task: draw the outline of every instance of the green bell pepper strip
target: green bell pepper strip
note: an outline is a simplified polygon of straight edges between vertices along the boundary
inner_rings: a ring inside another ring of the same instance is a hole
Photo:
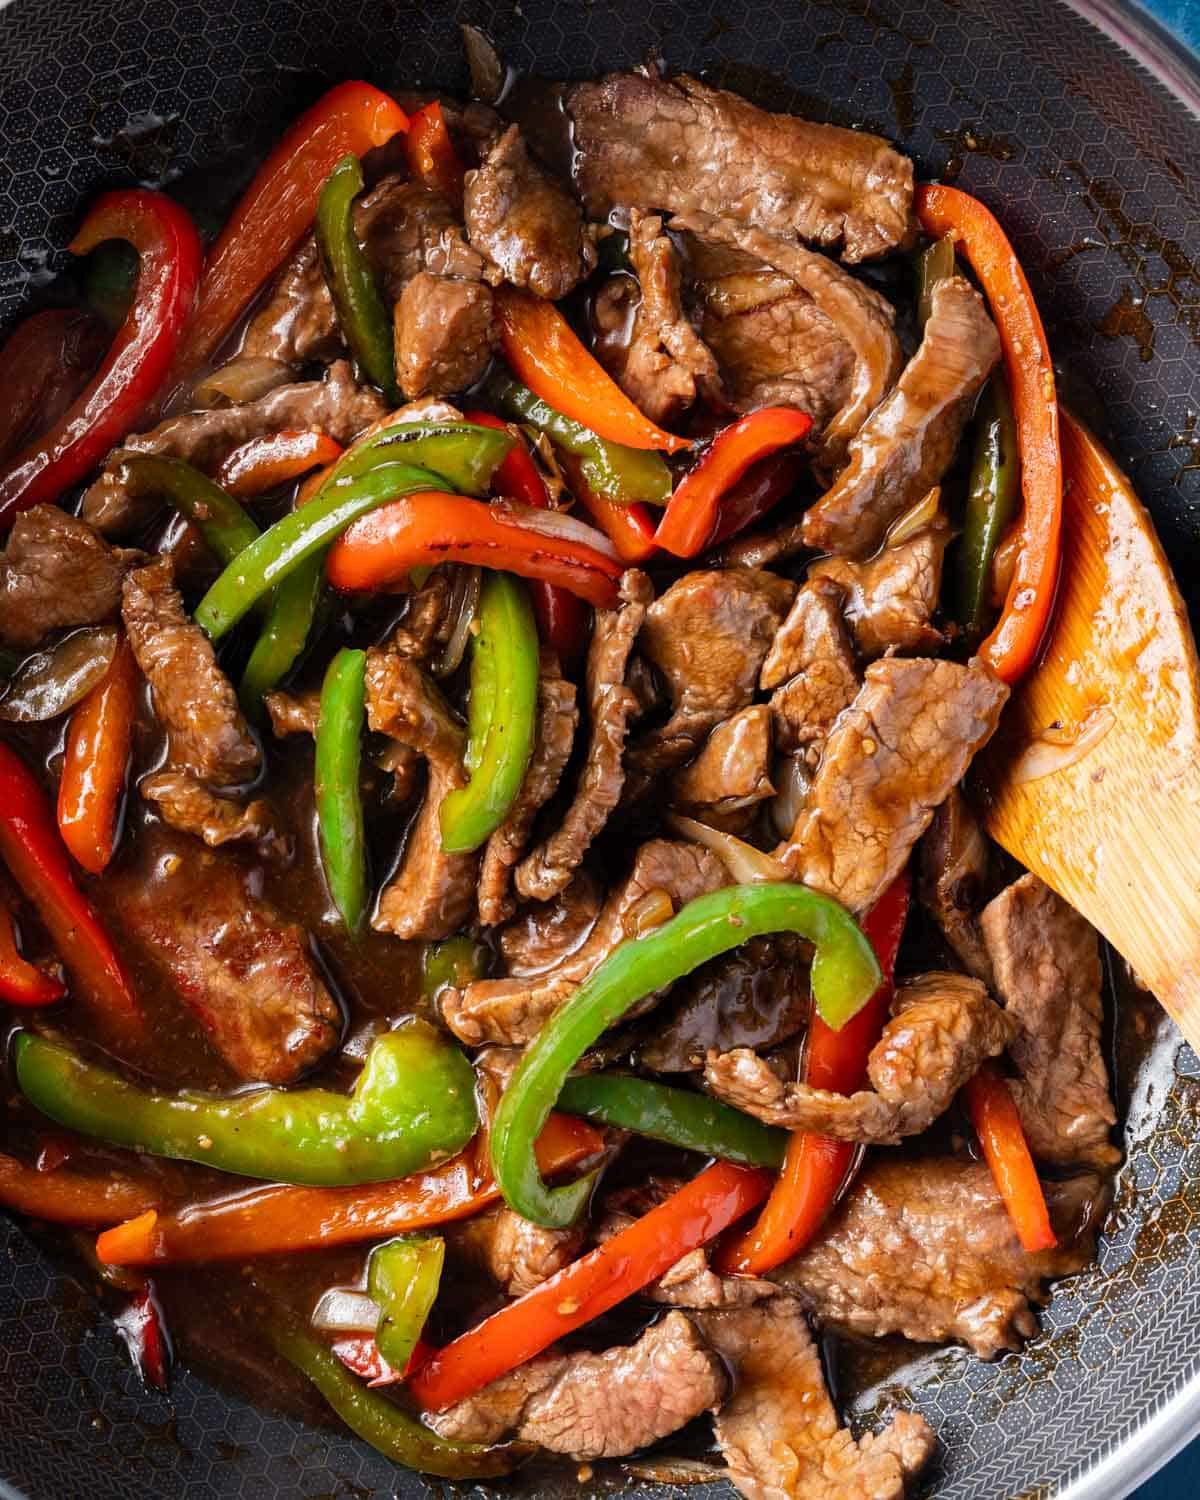
[[[694,899],[673,918],[642,937],[622,943],[547,1022],[525,1054],[502,1095],[493,1120],[490,1147],[494,1176],[507,1203],[525,1218],[548,1227],[563,1228],[574,1222],[590,1196],[594,1174],[561,1188],[548,1189],[533,1157],[533,1144],[579,1058],[640,999],[668,987],[700,965],[761,934],[794,931],[815,945],[810,984],[820,1015],[837,1030],[865,1004],[880,984],[880,969],[872,947],[850,915],[834,899],[795,883],[730,886]]]
[[[449,986],[461,989],[474,980],[484,977],[487,973],[489,952],[486,945],[465,935],[459,935],[441,942],[427,944],[423,949],[421,962],[422,976],[422,994],[429,1000],[435,1000],[442,990]]]
[[[518,579],[508,574],[488,571],[482,586],[477,633],[473,639],[471,670],[472,691],[469,706],[469,745],[480,747],[472,752],[473,768],[468,785],[449,794],[442,803],[440,817],[443,850],[454,853],[469,852],[480,847],[504,819],[520,791],[534,745],[538,688],[539,645],[536,625],[526,589]],[[476,693],[477,678],[482,690]]]
[[[614,1074],[590,1074],[568,1078],[558,1098],[558,1109],[706,1155],[749,1166],[780,1168],[789,1138],[787,1131],[769,1126],[740,1111],[707,1096],[692,1091],[626,1075]]]
[[[354,200],[365,186],[359,159],[352,152],[341,159],[328,176],[319,196],[315,218],[316,240],[343,336],[361,369],[382,392],[391,406],[399,406],[400,394],[396,379],[392,323],[376,284],[373,270],[357,238],[353,213]]]
[[[298,1328],[287,1314],[278,1314],[266,1322],[265,1331],[276,1351],[307,1377],[346,1426],[391,1461],[421,1473],[451,1480],[483,1479],[509,1473],[534,1451],[530,1445],[512,1443],[493,1446],[459,1443],[440,1438],[415,1417],[357,1379],[328,1348]]]
[[[429,468],[459,491],[477,497],[486,494],[493,473],[517,442],[508,432],[472,423],[456,422],[410,422],[389,424],[351,446],[335,464],[326,482],[339,484],[372,471],[385,463],[410,463]],[[498,441],[489,445],[475,441],[488,432]]]
[[[287,515],[261,535],[225,569],[201,601],[193,617],[214,641],[223,637],[265,593],[278,585],[307,559],[325,550],[354,520],[400,496],[419,490],[451,488],[468,494],[483,491],[491,475],[515,441],[506,433],[462,423],[426,432],[397,448],[409,462],[386,462],[360,473],[341,467],[357,452],[353,448],[339,463],[314,497],[304,507]]]
[[[429,1023],[414,1019],[376,1039],[349,1095],[318,1088],[254,1088],[227,1097],[193,1090],[170,1094],[149,1090],[83,1058],[67,1046],[26,1031],[18,1035],[15,1045],[16,1079],[29,1101],[47,1116],[87,1136],[159,1156],[195,1161],[231,1173],[297,1185],[342,1186],[401,1178],[448,1158],[462,1149],[478,1127],[474,1072],[462,1051]]]
[[[379,1353],[394,1370],[403,1371],[408,1365],[438,1293],[445,1257],[445,1242],[440,1236],[414,1236],[398,1237],[376,1247],[369,1257],[367,1272],[367,1292],[381,1309],[375,1337]]]
[[[924,328],[932,311],[932,294],[937,284],[955,274],[956,264],[954,241],[947,236],[933,241],[919,254],[917,262],[917,298],[916,317],[919,330]]]
[[[659,451],[634,449],[601,437],[569,417],[559,413],[512,376],[496,370],[489,379],[484,392],[490,401],[517,419],[546,434],[558,446],[580,458],[582,471],[591,489],[618,504],[629,505],[639,501],[661,506],[668,502],[672,489],[671,472]]]
[[[239,699],[244,712],[255,722],[263,719],[263,697],[283,680],[301,655],[310,636],[323,593],[323,557],[315,554],[298,567],[272,592],[270,605],[259,636],[246,663],[239,686]]]
[[[1006,380],[998,371],[988,384],[977,411],[973,455],[961,537],[954,558],[955,614],[969,643],[977,643],[987,624],[989,585],[992,562],[999,543],[1018,512],[1021,503],[1020,470],[1015,419]]]
[[[117,477],[133,497],[156,496],[167,501],[198,528],[206,544],[223,564],[228,565],[261,535],[260,528],[240,503],[191,464],[181,459],[158,454],[135,454],[123,459]]]
[[[329,892],[350,933],[360,931],[367,909],[367,859],[360,777],[362,735],[365,723],[366,683],[366,652],[343,647],[331,660],[323,681],[315,743],[315,769],[314,786],[320,850]]]

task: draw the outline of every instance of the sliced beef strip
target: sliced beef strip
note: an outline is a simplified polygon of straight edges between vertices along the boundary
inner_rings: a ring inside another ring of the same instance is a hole
[[[580,870],[561,894],[553,902],[527,906],[499,933],[498,942],[508,973],[513,976],[528,976],[553,968],[577,950],[588,938],[598,919],[604,899],[604,892],[599,882],[585,870]]]
[[[421,807],[409,832],[399,868],[382,891],[371,927],[407,940],[440,940],[451,935],[467,924],[475,900],[476,854],[449,854],[441,848],[440,810],[446,795],[467,785],[463,761],[465,734],[437,688],[420,667],[393,651],[376,649],[369,651],[366,672],[368,726],[421,754],[428,766],[428,780]]]
[[[345,446],[387,411],[379,393],[358,384],[347,361],[332,363],[324,379],[286,385],[257,400],[238,405],[171,417],[146,433],[131,436],[109,456],[105,469],[84,495],[82,516],[106,535],[128,531],[147,519],[146,502],[134,499],[121,480],[122,459],[134,453],[152,453],[181,458],[210,473],[233,448],[250,439],[291,429],[318,429]]]
[[[857,649],[865,659],[873,659],[890,650],[901,653],[936,651],[944,637],[931,622],[940,598],[943,556],[951,535],[947,527],[933,526],[865,561],[836,557],[821,560],[810,568],[809,578],[826,578],[845,589],[845,611]]]
[[[216,1050],[240,1079],[279,1085],[291,1084],[311,1067],[337,1042],[342,1022],[341,1011],[322,980],[303,928],[286,920],[253,890],[251,881],[228,855],[199,850],[158,830],[153,847],[157,868],[172,874],[147,882],[143,871],[125,868],[109,874],[111,907],[119,916],[120,936],[166,975],[179,999],[202,1022]]]
[[[670,785],[670,799],[672,804],[707,821],[745,810],[774,795],[770,774],[772,742],[770,707],[764,704],[755,704],[739,711],[714,729],[695,759],[673,776]]]
[[[817,768],[827,736],[839,714],[852,702],[859,689],[857,669],[842,614],[843,590],[830,579],[812,577],[798,592],[789,613],[775,635],[761,669],[759,684],[764,690],[775,689],[770,702],[776,744],[783,753],[801,755],[809,769]]]
[[[976,751],[991,738],[1009,689],[977,659],[966,666],[943,660],[888,658],[868,666],[862,689],[834,726],[799,821],[777,853],[797,877],[860,914],[869,909],[896,876],[937,808],[963,777]]]
[[[685,76],[669,81],[639,73],[620,73],[572,87],[565,101],[574,127],[575,179],[591,218],[604,220],[615,206],[649,205],[679,213],[704,209],[784,235],[794,235],[840,251],[849,263],[881,254],[907,242],[912,232],[912,164],[879,137],[766,112],[737,96]]]
[[[927,1129],[949,1106],[960,1088],[973,1076],[983,1061],[1003,1052],[1017,1030],[1012,1018],[993,1001],[982,983],[965,975],[934,972],[906,982],[895,997],[892,1017],[869,1056],[867,1070],[871,1088],[846,1095],[791,1082],[783,1083],[759,1055],[743,1047],[728,1053],[709,1052],[705,1072],[706,1086],[719,1098],[771,1125],[867,1144],[890,1145]]]
[[[651,1327],[632,1346],[612,1348],[598,1354],[549,1351],[529,1361],[444,1412],[429,1416],[430,1424],[441,1436],[459,1441],[493,1443],[507,1434],[549,1450],[583,1459],[611,1458],[629,1453],[670,1434],[704,1411],[716,1409],[726,1392],[727,1378],[721,1360],[709,1349],[687,1316],[675,1311]]]
[[[1037,1328],[1031,1305],[1046,1299],[1045,1284],[1080,1270],[1093,1260],[1095,1228],[1103,1196],[1100,1177],[1090,1174],[1043,1185],[1059,1241],[1058,1249],[1033,1253],[1023,1251],[988,1167],[960,1157],[871,1158],[810,1247],[770,1275],[804,1301],[820,1322],[865,1338],[898,1335],[923,1343],[963,1342],[983,1359],[1020,1346]]]
[[[233,688],[217,664],[213,647],[204,633],[187,614],[167,560],[160,559],[128,574],[123,589],[123,621],[139,668],[149,683],[156,715],[168,734],[168,765],[191,772],[198,780],[213,786],[227,786],[248,780],[258,769],[261,755],[241,712]]]
[[[450,203],[440,193],[418,180],[391,175],[384,178],[356,204],[356,227],[368,256],[379,273],[388,299],[396,302],[408,282],[420,272],[472,281],[483,280],[485,265],[482,255],[468,243],[464,230]]]
[[[296,368],[311,360],[325,360],[334,357],[342,345],[335,308],[325,278],[315,237],[310,234],[300,243],[276,278],[272,291],[247,326],[238,357],[271,359],[288,368]]]
[[[630,258],[641,294],[630,301],[636,287],[629,277],[613,277],[598,293],[594,317],[597,324],[610,335],[596,340],[596,353],[636,405],[658,424],[676,422],[703,392],[720,393],[720,379],[716,360],[682,309],[680,259],[658,216],[646,214],[635,208],[630,211]]]
[[[1033,1155],[1050,1162],[1112,1166],[1121,1156],[1109,1140],[1109,1130],[1116,1122],[1102,1049],[1102,975],[1098,936],[1086,920],[1033,874],[1025,875],[995,898],[981,913],[980,926],[993,967],[997,989],[1019,1029],[1009,1052],[1021,1077],[1011,1085]]]
[[[990,987],[994,982],[991,960],[979,924],[979,914],[988,873],[989,858],[987,841],[971,808],[959,790],[955,788],[937,810],[920,844],[918,858],[918,893],[923,904],[933,916],[947,942],[967,971]]]
[[[736,1374],[735,1390],[715,1420],[715,1435],[728,1466],[728,1478],[747,1500],[903,1500],[911,1480],[921,1473],[936,1449],[936,1436],[922,1415],[898,1410],[884,1429],[856,1440],[840,1423],[826,1386],[821,1357],[800,1304],[783,1295],[740,1309],[700,1313],[695,1319],[704,1336]]]
[[[89,524],[52,506],[38,505],[18,514],[0,559],[0,641],[16,646],[32,646],[55,629],[101,623],[115,616],[121,605],[122,580],[131,566],[142,558],[138,552],[111,547]]]
[[[514,878],[517,891],[526,899],[548,900],[564,889],[621,798],[625,777],[623,760],[628,723],[638,710],[637,698],[624,681],[629,656],[646,616],[654,592],[648,578],[638,570],[627,570],[621,579],[619,608],[596,611],[586,670],[586,687],[590,729],[586,758],[572,802],[556,830],[518,865]]]
[[[596,263],[591,240],[584,235],[582,212],[577,199],[531,155],[517,124],[509,126],[492,145],[478,170],[466,175],[463,214],[469,241],[507,281],[553,301],[566,296]]]
[[[738,1047],[762,1049],[774,1046],[806,1028],[810,1012],[809,954],[805,944],[789,933],[755,937],[733,952],[705,964],[681,981],[673,990],[664,1014],[657,1018],[652,1038],[638,1050],[638,1065],[657,1072],[690,1072],[702,1069],[710,1048],[724,1053]]]
[[[155,805],[161,817],[172,827],[195,835],[212,849],[228,843],[246,843],[255,846],[264,857],[287,861],[293,852],[293,840],[281,828],[275,810],[265,798],[256,798],[247,803],[217,793],[187,771],[166,770],[149,775],[139,783],[139,791],[145,800]]]
[[[692,570],[672,586],[648,609],[639,644],[641,652],[662,673],[670,693],[672,712],[667,724],[649,733],[630,751],[629,761],[647,774],[677,766],[694,754],[711,729],[751,702],[760,668],[795,590],[791,583],[772,574],[744,569]]]
[[[703,893],[728,885],[730,879],[719,859],[695,845],[654,839],[639,848],[629,877],[610,894],[588,938],[558,965],[535,976],[477,980],[462,990],[446,988],[438,999],[446,1025],[463,1041],[474,1046],[490,1041],[520,1046],[532,1040],[543,1024],[607,956],[627,938],[626,919],[650,891],[666,890],[677,909]]]
[[[585,1230],[583,1223],[566,1229],[548,1229],[530,1222],[505,1205],[448,1227],[445,1231],[451,1249],[484,1271],[511,1297],[522,1296],[554,1275],[578,1256],[584,1244]]]
[[[264,700],[273,732],[276,737],[282,738],[296,734],[304,734],[315,737],[319,718],[320,694],[316,689],[295,695],[279,689],[266,694]]]
[[[823,440],[826,455],[839,455],[890,390],[900,370],[902,353],[893,329],[894,309],[884,297],[824,256],[808,250],[786,238],[699,211],[672,218],[669,228],[709,243],[738,249],[792,280],[849,346],[854,361],[844,401],[824,427]],[[823,337],[824,354],[813,368],[825,370],[831,355]]]
[[[406,283],[394,307],[394,341],[397,378],[405,398],[411,401],[426,396],[439,396],[467,389],[481,379],[491,358],[496,338],[492,289],[483,282],[444,277],[421,271]]]
[[[848,449],[849,462],[829,491],[805,513],[801,526],[803,544],[818,550],[864,556],[873,553],[883,540],[888,526],[940,481],[953,456],[975,397],[1000,357],[1000,340],[982,297],[961,277],[950,277],[934,288],[931,313],[919,348],[902,373],[893,391],[874,409]]]
[[[518,795],[502,823],[489,838],[484,850],[479,881],[479,914],[482,925],[493,926],[511,918],[516,906],[509,889],[513,870],[523,853],[537,813],[554,795],[571,752],[578,719],[575,684],[563,677],[556,655],[544,650],[541,655],[538,692],[538,725],[533,751]]]

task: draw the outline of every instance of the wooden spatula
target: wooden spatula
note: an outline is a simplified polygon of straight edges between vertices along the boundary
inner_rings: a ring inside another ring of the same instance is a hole
[[[1082,425],[1063,411],[1061,428],[1065,479],[1063,571],[1056,617],[1043,659],[1015,691],[996,741],[980,767],[988,830],[997,841],[1083,913],[1128,961],[1198,1051],[1200,1047],[1200,711],[1196,649],[1181,596],[1147,514],[1113,460]]]

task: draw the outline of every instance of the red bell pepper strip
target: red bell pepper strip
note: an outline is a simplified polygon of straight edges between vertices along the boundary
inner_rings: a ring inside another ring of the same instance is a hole
[[[1057,1240],[1050,1221],[1043,1190],[1026,1139],[1018,1111],[1007,1082],[991,1062],[984,1064],[966,1085],[965,1096],[972,1122],[998,1191],[1003,1199],[1024,1250],[1029,1253],[1055,1248]]]
[[[63,997],[67,991],[61,979],[45,972],[28,961],[20,954],[17,944],[14,918],[7,905],[0,899],[0,1000],[19,1006],[38,1006],[51,1003]]]
[[[763,1275],[803,1249],[816,1234],[845,1183],[857,1151],[855,1144],[797,1131],[791,1137],[782,1170],[762,1215],[746,1233],[723,1246],[716,1260],[722,1272]],[[892,997],[892,977],[909,907],[910,880],[906,870],[894,881],[863,922],[863,930],[871,940],[885,979],[869,1002],[837,1032],[828,1027],[814,1011],[805,1055],[805,1080],[814,1087],[849,1094],[864,1086],[867,1058],[886,1021]]]
[[[1018,680],[1035,658],[1050,620],[1059,573],[1062,500],[1062,470],[1054,370],[1041,319],[1020,263],[996,219],[982,203],[960,190],[942,185],[920,185],[915,208],[924,231],[935,239],[949,235],[969,261],[987,297],[1000,336],[1016,422],[1024,503],[1020,524],[1021,543],[1005,606],[995,627],[977,652],[1006,683]]]
[[[418,1369],[408,1384],[415,1401],[424,1409],[440,1411],[479,1390],[504,1373],[524,1363],[564,1335],[594,1319],[654,1280],[685,1254],[715,1237],[762,1201],[770,1190],[769,1172],[719,1161],[626,1229],[439,1350]]]
[[[679,557],[692,558],[708,544],[718,525],[722,498],[755,462],[805,439],[813,424],[809,415],[789,407],[767,407],[751,413],[719,432],[694,466],[676,486],[655,535],[656,544]]]
[[[332,1351],[346,1367],[373,1387],[395,1384],[409,1378],[435,1351],[435,1347],[419,1338],[403,1371],[397,1370],[386,1361],[380,1353],[374,1337],[369,1335],[342,1337],[331,1346]]]
[[[166,1214],[149,1211],[99,1236],[96,1253],[106,1264],[133,1265],[161,1262],[198,1262],[322,1248],[421,1230],[476,1214],[501,1198],[489,1170],[480,1170],[478,1152],[469,1146],[463,1153],[440,1166],[397,1181],[344,1188],[311,1188],[271,1185]],[[596,1155],[603,1145],[603,1134],[576,1117],[553,1114],[537,1140],[537,1158],[543,1173],[562,1172]]]
[[[196,294],[202,259],[201,243],[186,211],[163,194],[137,188],[105,193],[96,200],[68,250],[82,256],[106,240],[127,239],[141,257],[133,303],[96,374],[63,416],[44,435],[18,454],[0,477],[0,532],[7,529],[18,512],[43,502],[53,502],[86,476],[115,444],[131,430],[161,388],[177,353]]]
[[[411,116],[405,147],[410,175],[439,192],[457,209],[462,206],[465,169],[456,152],[445,122],[441,104],[436,99]]]
[[[432,491],[408,494],[360,517],[337,540],[328,553],[327,576],[334,587],[344,591],[378,590],[418,566],[454,561],[477,564],[564,587],[599,608],[613,608],[616,602],[621,565],[584,543],[545,535],[505,516],[499,508],[471,498]]]
[[[171,1349],[161,1308],[151,1285],[147,1282],[115,1317],[113,1321],[135,1367],[144,1383],[162,1391],[167,1389]]]
[[[88,382],[108,344],[105,328],[98,318],[83,310],[62,308],[47,310],[29,317],[18,324],[0,350],[0,387],[6,395],[0,411],[0,463],[63,415]]]
[[[637,449],[659,449],[672,453],[688,449],[691,444],[653,424],[633,403],[583,345],[555,304],[509,286],[497,288],[496,303],[502,353],[518,379],[556,410],[582,424],[601,437]]]
[[[580,507],[613,544],[623,564],[636,567],[648,560],[657,550],[655,539],[655,522],[648,506],[641,502],[623,505],[598,492],[588,483],[581,461],[577,456],[560,451],[559,460],[570,489]]]
[[[140,677],[131,647],[123,638],[103,679],[74,711],[70,720],[57,801],[57,821],[64,843],[79,864],[91,874],[100,874],[112,857],[118,816],[126,778]]]
[[[79,1226],[96,1226],[117,1223],[131,1215],[147,1212],[159,1199],[159,1194],[148,1185],[109,1171],[101,1175],[89,1175],[62,1168],[42,1172],[7,1155],[0,1154],[0,1203],[33,1218]]]
[[[312,224],[321,189],[336,164],[348,153],[360,156],[409,128],[407,115],[391,97],[366,82],[349,80],[332,88],[294,122],[260,168],[209,253],[188,338],[176,362],[174,374],[178,381],[210,359],[261,287],[272,276]]]
[[[586,606],[576,595],[558,586],[536,581],[531,584],[531,597],[541,639],[565,660],[572,660],[582,648],[587,623]],[[475,410],[463,413],[468,422],[510,432],[517,440],[516,445],[493,473],[491,486],[499,496],[541,509],[550,508],[549,492],[519,429],[489,412]]]
[[[804,459],[796,452],[782,451],[758,462],[732,486],[721,499],[715,528],[709,546],[717,546],[758,522],[794,490],[800,481],[806,467]]]
[[[286,431],[253,438],[230,452],[217,471],[217,483],[231,494],[240,497],[255,497],[297,479],[313,467],[327,467],[342,455],[342,446],[324,433],[314,430]]]
[[[115,1036],[141,1025],[143,1018],[121,964],[93,908],[74,882],[66,850],[61,840],[50,804],[25,763],[6,745],[0,743],[0,854],[26,898],[33,904],[84,1001],[90,1004]]]

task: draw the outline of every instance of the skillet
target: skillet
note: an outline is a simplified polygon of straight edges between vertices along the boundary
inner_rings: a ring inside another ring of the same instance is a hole
[[[996,208],[1026,267],[1048,326],[1067,397],[1107,435],[1151,510],[1195,616],[1200,600],[1200,171],[1200,72],[1150,21],[1106,0],[859,0],[800,5],[791,0],[520,0],[457,0],[430,8],[363,0],[94,0],[85,10],[47,0],[16,0],[0,13],[0,329],[58,268],[82,203],[102,187],[135,179],[201,200],[215,182],[234,191],[259,150],[331,80],[360,75],[386,87],[466,87],[456,23],[483,25],[518,71],[575,77],[660,56],[671,66],[706,72],[763,104],[881,131],[915,155],[921,176],[952,177]],[[1120,995],[1111,1046],[1128,1151],[1096,1267],[1057,1290],[1039,1339],[990,1366],[952,1349],[920,1359],[855,1397],[850,1419],[865,1426],[893,1399],[920,1407],[944,1445],[924,1492],[945,1500],[1011,1497],[1117,1500],[1200,1427],[1200,1256],[1200,1065],[1149,999],[1118,983]],[[264,1412],[181,1371],[168,1398],[144,1392],[88,1290],[5,1219],[0,1222],[0,1496],[10,1500],[336,1500],[428,1495],[437,1483],[400,1472],[351,1439]],[[646,1498],[680,1492],[640,1485],[621,1492]],[[534,1475],[507,1488],[546,1495]],[[732,1493],[709,1485],[687,1492],[699,1500]]]

